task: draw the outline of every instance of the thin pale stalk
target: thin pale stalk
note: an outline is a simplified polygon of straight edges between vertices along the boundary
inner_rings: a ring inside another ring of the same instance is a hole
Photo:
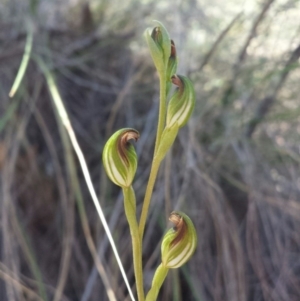
[[[33,42],[33,26],[29,21],[28,26],[28,30],[26,42],[24,52],[17,75],[14,82],[12,87],[9,93],[9,96],[12,97],[14,96],[20,85],[23,78],[29,62],[31,54]]]
[[[59,127],[59,129],[65,152],[65,158],[67,165],[70,181],[71,186],[74,193],[82,226],[84,232],[88,247],[94,260],[97,269],[105,287],[108,297],[110,301],[117,301],[116,297],[109,280],[108,276],[100,259],[97,255],[97,251],[91,236],[90,230],[84,205],[83,197],[79,183],[79,180],[76,172],[75,161],[74,155],[72,151],[72,146],[69,139],[68,140],[67,132],[63,126],[56,110],[55,109],[55,113]],[[63,282],[59,281],[60,285],[57,287],[53,301],[61,300],[62,287],[62,283]],[[65,266],[65,259],[63,263]],[[65,253],[63,257],[66,257]]]
[[[129,225],[132,242],[133,258],[135,276],[137,292],[139,301],[144,301],[143,277],[142,262],[142,247],[140,238],[138,225],[136,217],[136,205],[135,194],[132,186],[127,188],[123,188],[125,212]]]
[[[166,108],[166,74],[160,74],[160,96],[159,115],[157,131],[155,146],[154,155],[148,182],[144,199],[139,225],[139,230],[141,241],[143,238],[144,230],[147,218],[153,190],[155,182],[161,161],[159,160],[155,160],[155,158],[161,138],[165,126]]]
[[[149,178],[145,194],[142,210],[140,218],[139,227],[139,231],[140,239],[142,240],[144,232],[146,222],[152,194],[157,175],[160,165],[161,161],[160,160],[156,160],[154,156],[154,158],[152,164]]]
[[[101,206],[99,202],[93,185],[91,179],[87,165],[83,154],[76,137],[69,118],[66,110],[52,75],[45,64],[40,58],[35,58],[45,76],[49,89],[58,112],[62,122],[66,128],[73,147],[79,160],[80,165],[89,191],[95,206],[98,214],[108,238],[115,256],[118,265],[132,301],[136,301],[133,294],[123,266],[115,244],[110,230]]]
[[[161,136],[165,126],[166,110],[166,75],[164,74],[160,74],[159,79],[160,77],[160,97],[159,114],[156,139],[155,146],[154,155],[154,157],[156,153],[161,139]]]
[[[169,269],[160,264],[157,269],[154,275],[151,288],[148,293],[146,297],[146,301],[156,301],[160,289],[168,273]]]

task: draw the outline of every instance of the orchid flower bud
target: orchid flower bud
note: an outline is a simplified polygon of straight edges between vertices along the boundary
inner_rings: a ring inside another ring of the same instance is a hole
[[[191,81],[187,77],[180,75],[173,75],[171,79],[174,85],[178,86],[177,90],[171,98],[168,105],[167,112],[166,123],[166,127],[172,127],[176,122],[179,128],[183,127],[189,119],[193,111],[195,104],[195,93],[193,85]]]
[[[151,34],[149,29],[146,30],[145,35],[150,51],[152,58],[157,69],[159,73],[163,72],[166,70],[171,51],[171,41],[168,33],[164,26],[160,23],[161,22],[156,21],[154,22],[158,25],[151,31]]]
[[[139,138],[139,133],[135,130],[130,128],[126,128],[118,131],[112,135],[105,145],[103,152],[103,164],[106,172],[111,181],[117,185],[121,187],[130,187],[134,178],[136,172],[137,166],[137,156],[133,145],[128,141],[133,140],[137,141]]]
[[[181,266],[187,262],[195,251],[197,243],[197,236],[195,228],[190,218],[185,214],[181,212],[172,212],[169,218],[170,221],[173,222],[175,226],[166,233],[163,239],[161,247],[162,259],[162,265],[167,268],[177,268]]]

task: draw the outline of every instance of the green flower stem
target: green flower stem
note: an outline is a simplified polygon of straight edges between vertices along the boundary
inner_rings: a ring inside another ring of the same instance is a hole
[[[156,154],[160,144],[162,134],[165,126],[166,108],[166,76],[165,72],[159,74],[160,82],[160,98],[159,115],[157,131],[156,140],[155,144],[154,157],[152,163],[151,169],[147,186],[143,203],[143,205],[139,225],[139,229],[140,239],[142,240],[147,217],[148,213],[149,205],[150,207],[151,198],[155,182],[161,161],[156,159]]]
[[[154,155],[154,157],[156,153],[161,139],[162,133],[164,129],[165,125],[166,111],[166,89],[167,87],[166,76],[165,72],[159,74],[160,82],[160,96],[159,115],[157,131],[155,146]]]
[[[156,301],[160,289],[168,273],[169,269],[160,264],[157,269],[154,275],[151,288],[148,293],[146,297],[146,301]]]
[[[144,232],[149,207],[153,190],[158,171],[160,166],[161,160],[157,160],[157,159],[158,158],[154,157],[152,164],[149,178],[145,194],[142,210],[140,218],[139,227],[139,235],[141,240],[142,240]]]
[[[141,241],[139,233],[139,229],[136,217],[136,203],[135,194],[132,186],[128,187],[124,187],[123,189],[124,201],[125,213],[129,224],[130,232],[132,240],[133,260],[137,291],[138,299],[140,301],[144,301],[143,277],[142,262],[142,248]]]

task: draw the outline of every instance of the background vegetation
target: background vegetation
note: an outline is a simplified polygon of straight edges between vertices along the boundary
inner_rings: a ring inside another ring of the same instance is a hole
[[[168,226],[167,217],[173,209],[183,210],[193,219],[198,231],[199,243],[196,253],[186,266],[169,274],[159,300],[235,301],[300,300],[300,151],[299,147],[300,123],[299,110],[300,2],[295,0],[233,1],[202,0],[174,1],[42,0],[38,1],[0,0],[0,166],[1,170],[0,193],[0,300],[27,300],[107,300],[106,289],[98,275],[98,269],[104,268],[118,300],[129,300],[114,257],[87,190],[80,168],[54,110],[46,81],[35,59],[40,56],[55,75],[57,84],[89,166],[93,182],[103,206],[131,283],[134,283],[128,227],[124,215],[121,193],[106,177],[102,169],[101,154],[105,141],[117,128],[134,127],[142,134],[136,146],[139,157],[139,167],[134,185],[138,202],[142,200],[151,162],[158,108],[158,79],[142,34],[154,18],[163,22],[175,41],[180,61],[180,73],[188,75],[195,84],[197,104],[192,120],[181,132],[172,151],[163,164],[154,193],[144,244],[145,286],[150,287],[153,272],[160,261],[160,239]],[[11,100],[8,95],[19,67],[28,34],[27,24],[34,24],[32,56],[20,88]]]

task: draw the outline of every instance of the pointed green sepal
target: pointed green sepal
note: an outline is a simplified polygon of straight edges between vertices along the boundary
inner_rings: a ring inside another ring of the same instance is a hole
[[[193,254],[196,248],[197,244],[197,236],[195,228],[190,218],[185,214],[181,212],[172,212],[170,216],[169,220],[173,222],[175,226],[166,233],[163,239],[161,247],[162,259],[162,265],[168,268],[177,268],[181,266],[187,262]]]
[[[162,161],[167,153],[169,149],[170,149],[174,142],[178,133],[179,128],[177,123],[176,123],[171,127],[166,127],[163,132],[161,138],[160,142],[156,155],[156,159],[160,161]]]
[[[167,61],[170,56],[171,52],[171,40],[168,32],[164,26],[161,22],[155,20],[154,23],[156,23],[158,29],[159,27],[161,34],[161,39],[160,43],[163,50],[164,56],[165,61],[166,59],[166,63],[167,65]]]
[[[183,127],[188,121],[193,111],[195,104],[195,93],[193,85],[191,81],[187,77],[180,75],[174,75],[171,79],[174,85],[178,86],[177,90],[171,98],[168,104],[167,111],[166,123],[166,127],[172,127],[176,123],[178,123],[179,128]]]
[[[137,166],[137,156],[133,145],[128,141],[133,140],[137,141],[139,138],[139,133],[135,130],[130,128],[126,128],[118,131],[112,135],[105,145],[102,157],[105,170],[108,176],[112,182],[121,187],[130,187],[134,178],[136,172]]]
[[[171,41],[168,33],[164,26],[159,22],[158,21],[154,21],[157,25],[153,30],[149,29],[148,28],[145,32],[145,36],[152,58],[154,62],[155,66],[159,73],[164,73],[167,67],[169,58],[171,53]]]
[[[175,76],[177,69],[178,61],[175,44],[173,40],[171,40],[171,49],[170,56],[168,62],[167,70],[166,74],[167,84],[167,93],[166,93],[168,96],[168,93],[171,87],[172,83],[171,79],[174,74]]]

